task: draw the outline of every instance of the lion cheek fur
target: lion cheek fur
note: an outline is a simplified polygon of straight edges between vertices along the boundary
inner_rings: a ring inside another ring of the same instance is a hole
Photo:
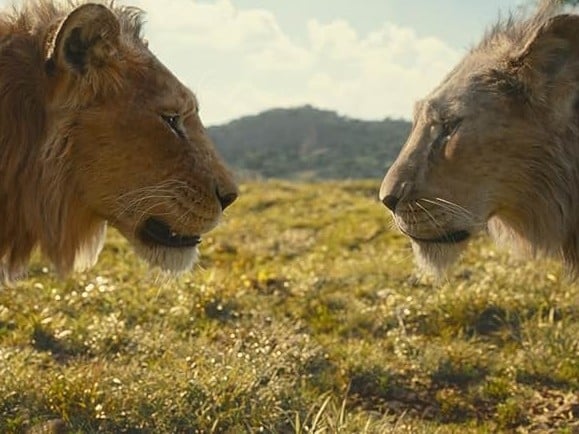
[[[74,271],[83,271],[91,267],[96,264],[99,255],[103,247],[106,233],[106,223],[101,223],[97,229],[91,237],[87,237],[80,245],[76,252],[74,259]]]
[[[567,229],[579,227],[574,221],[574,207],[568,206],[561,207],[559,203],[553,200],[553,196],[537,195],[536,191],[524,200],[527,206],[520,205],[515,212],[509,212],[490,217],[487,222],[487,231],[492,240],[497,244],[506,248],[520,258],[553,257],[563,260],[570,272],[576,275],[579,258],[579,231]],[[420,243],[412,240],[412,248],[419,268],[440,278],[457,260],[468,244],[468,241],[456,244],[442,244]]]

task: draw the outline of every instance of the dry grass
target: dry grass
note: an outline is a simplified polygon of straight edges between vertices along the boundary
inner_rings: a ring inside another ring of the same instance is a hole
[[[41,259],[35,262],[28,279],[0,291],[0,432],[99,432],[354,433],[579,432],[579,285],[566,282],[557,263],[519,261],[478,239],[446,282],[436,284],[415,273],[407,241],[389,228],[388,216],[376,200],[377,182],[302,184],[273,182],[244,185],[242,199],[232,207],[223,225],[204,240],[202,265],[195,273],[174,279],[147,270],[118,235],[112,232],[97,268],[62,282],[46,269]]]

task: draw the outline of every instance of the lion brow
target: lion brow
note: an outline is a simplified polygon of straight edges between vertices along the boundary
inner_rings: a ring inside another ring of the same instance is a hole
[[[181,104],[182,108],[182,115],[185,116],[196,113],[199,111],[199,104],[197,99],[195,95],[191,93],[186,95],[186,97],[182,99]]]
[[[420,113],[424,113],[425,116],[429,121],[438,122],[445,118],[444,115],[447,111],[444,106],[444,104],[439,101],[435,100],[422,100],[417,102],[415,106],[415,119]]]

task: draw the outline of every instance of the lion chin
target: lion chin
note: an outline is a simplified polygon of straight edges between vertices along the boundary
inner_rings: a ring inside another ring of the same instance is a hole
[[[442,277],[451,265],[456,262],[465,247],[464,242],[463,245],[442,246],[434,244],[422,243],[412,241],[411,244],[417,265],[422,269],[438,278]]]
[[[199,259],[199,250],[197,247],[181,248],[169,248],[161,246],[148,245],[134,238],[130,243],[138,256],[152,266],[173,274],[178,274],[192,269]],[[100,253],[104,245],[105,236],[103,232],[102,236],[98,238],[86,243],[79,248],[75,256],[74,265],[74,270],[78,272],[85,271],[96,264]]]
[[[174,249],[157,246],[148,246],[138,241],[132,243],[137,254],[151,265],[156,266],[165,271],[177,274],[190,269],[197,263],[199,255],[198,247]]]

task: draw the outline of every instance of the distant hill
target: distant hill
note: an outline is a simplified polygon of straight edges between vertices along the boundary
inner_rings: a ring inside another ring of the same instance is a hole
[[[335,112],[316,109],[310,106],[296,108],[270,110],[254,116],[244,117],[226,124],[208,128],[209,134],[224,158],[242,176],[264,178],[304,179],[306,180],[329,179],[381,178],[396,157],[410,130],[410,123],[404,120],[362,121],[340,116]]]

